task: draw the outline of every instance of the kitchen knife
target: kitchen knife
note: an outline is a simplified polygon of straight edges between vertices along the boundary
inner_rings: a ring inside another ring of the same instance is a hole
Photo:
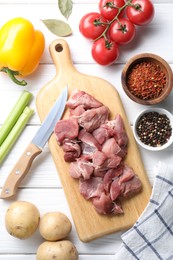
[[[15,195],[17,190],[17,188],[28,172],[32,164],[32,163],[36,156],[38,156],[41,152],[52,133],[57,121],[61,118],[64,111],[67,99],[68,94],[68,90],[67,85],[62,91],[60,95],[47,116],[43,122],[41,126],[35,135],[31,142],[27,147],[17,162],[7,178],[1,192],[0,198],[5,199],[5,198],[9,198]]]

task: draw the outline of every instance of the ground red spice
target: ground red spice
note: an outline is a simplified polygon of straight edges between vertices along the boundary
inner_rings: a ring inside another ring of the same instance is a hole
[[[127,86],[130,91],[132,94],[140,99],[144,100],[148,100],[153,99],[159,97],[165,87],[166,83],[166,76],[160,66],[152,62],[144,61],[142,61],[142,62],[135,65],[130,71],[128,75],[127,82]]]

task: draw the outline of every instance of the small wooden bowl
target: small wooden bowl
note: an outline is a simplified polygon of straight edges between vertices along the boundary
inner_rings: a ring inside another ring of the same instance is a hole
[[[170,93],[172,89],[173,85],[173,74],[171,68],[167,62],[164,59],[157,55],[150,53],[143,53],[135,56],[130,59],[125,65],[122,71],[121,80],[123,88],[125,92],[129,98],[137,103],[145,105],[152,105],[157,104],[163,101]],[[132,93],[129,89],[127,85],[127,81],[129,74],[131,70],[135,65],[145,61],[154,63],[160,66],[161,70],[165,73],[166,77],[166,84],[160,95],[157,98],[144,100],[139,98]]]

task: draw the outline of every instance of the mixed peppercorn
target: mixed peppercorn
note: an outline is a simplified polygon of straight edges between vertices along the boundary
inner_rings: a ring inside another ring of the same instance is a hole
[[[170,138],[172,133],[172,129],[169,118],[164,114],[159,114],[158,112],[152,111],[154,112],[147,112],[141,116],[137,123],[137,127],[136,128],[139,139],[145,144],[154,147],[158,147],[163,145],[168,142],[169,138]]]
[[[159,65],[149,61],[143,61],[133,66],[128,75],[127,84],[127,86],[131,93],[138,98],[144,100],[150,100],[159,97],[161,94],[166,85],[166,76],[164,72]]]

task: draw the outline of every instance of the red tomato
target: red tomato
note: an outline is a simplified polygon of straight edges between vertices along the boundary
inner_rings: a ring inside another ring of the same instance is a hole
[[[98,40],[94,42],[91,52],[94,59],[98,64],[103,65],[109,65],[113,63],[118,57],[119,55],[119,51],[118,46],[115,42],[111,41],[105,41],[105,39],[103,37]]]
[[[106,23],[107,21],[101,14],[96,12],[91,12],[93,13],[89,13],[85,15],[84,15],[80,21],[79,25],[79,29],[82,35],[87,38],[95,40],[97,38],[102,34],[106,27],[106,25],[105,24],[101,24],[99,23],[103,23],[101,22]]]
[[[117,20],[111,24],[110,28],[109,29],[109,33],[112,40],[119,44],[121,44],[123,45],[128,43],[132,41],[135,35],[136,31],[134,24],[127,19],[123,18],[121,18],[120,17],[119,22]],[[120,22],[121,24],[118,23]]]
[[[135,24],[138,25],[144,25],[150,23],[154,16],[154,7],[151,1],[149,0],[132,0],[132,4],[136,6],[137,7],[128,6],[126,10],[126,14],[130,21]]]
[[[118,8],[120,8],[125,5],[125,1],[123,0],[100,0],[99,4],[99,8],[100,12],[107,20],[111,20],[116,16],[118,12]],[[124,15],[124,10],[120,13],[119,17],[122,17],[123,13]]]

